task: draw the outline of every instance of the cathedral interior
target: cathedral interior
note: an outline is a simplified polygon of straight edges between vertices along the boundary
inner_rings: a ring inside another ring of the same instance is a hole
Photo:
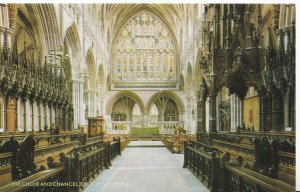
[[[157,191],[272,192],[295,191],[296,184],[295,93],[295,8],[295,4],[20,4],[0,3],[0,191],[126,191],[153,192]]]

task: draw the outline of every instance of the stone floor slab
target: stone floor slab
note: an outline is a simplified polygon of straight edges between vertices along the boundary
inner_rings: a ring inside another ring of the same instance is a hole
[[[110,169],[104,171],[96,178],[92,184],[85,189],[85,192],[208,192],[208,189],[187,169],[182,168],[183,162],[183,154],[172,154],[165,148],[150,147],[146,148],[126,148],[123,153],[114,160]],[[136,141],[138,143],[132,143],[138,145],[147,144],[145,145],[154,144],[154,141],[147,141],[150,143],[147,143]]]

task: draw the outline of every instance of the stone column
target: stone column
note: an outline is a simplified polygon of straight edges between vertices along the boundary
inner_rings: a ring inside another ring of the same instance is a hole
[[[56,105],[54,105],[54,111],[53,109],[54,115],[53,114],[54,118],[55,127],[59,126],[59,122],[57,121],[59,121],[58,112],[58,106]]]
[[[50,126],[48,123],[48,104],[46,103],[44,103],[44,118],[45,126],[49,127],[48,128],[49,130]]]
[[[52,112],[52,105],[53,104],[49,105],[49,124],[50,122],[49,129],[51,127],[53,123]]]
[[[296,18],[295,9],[295,5],[291,5],[291,22],[295,22],[295,16]]]
[[[191,131],[193,130],[193,126],[192,111],[192,98],[190,96],[186,96],[186,110],[187,108],[185,119],[186,124],[185,128],[187,131]]]
[[[285,27],[289,27],[291,24],[290,20],[291,22],[291,6],[290,5],[286,5],[285,9],[286,7],[285,20]]]
[[[79,81],[78,84],[79,89],[78,91],[79,99],[78,103],[79,101],[79,108],[78,110],[79,114],[78,112],[79,120],[78,122],[81,126],[81,124],[85,124],[84,110],[84,106],[83,93],[84,93],[83,89],[84,91],[83,86],[83,81]]]
[[[31,118],[32,132],[35,133],[35,129],[34,116],[34,101],[30,101],[31,113]]]
[[[84,95],[83,88],[83,80],[72,80],[69,82],[72,86],[73,90],[72,95],[72,99],[74,114],[73,112],[74,118],[73,122],[74,128],[74,129],[78,129],[80,125],[83,125],[84,123],[84,100],[83,93]]]
[[[209,118],[208,117],[209,122],[208,124],[209,126],[208,128],[209,132],[216,132],[216,96],[214,95],[212,95],[208,97],[208,106],[209,114],[208,112]]]
[[[100,89],[99,97],[98,106],[98,110],[97,108],[98,112],[98,115],[103,115],[103,111],[104,107],[103,102],[104,104],[104,91],[105,91],[103,88],[101,91]]]
[[[0,46],[2,49],[3,45],[3,32],[0,28]],[[1,15],[0,14],[0,16],[1,16]]]
[[[26,107],[26,127],[27,131],[33,131],[32,118],[32,109],[31,102],[30,100],[26,100],[26,105],[25,103]]]
[[[91,90],[87,90],[85,94],[84,92],[85,95],[86,93],[87,99],[84,98],[85,108],[88,108],[87,113],[87,117],[91,117],[92,115],[92,101]]]
[[[3,120],[4,126],[4,132],[8,131],[7,130],[7,97],[9,97],[5,94],[3,94],[3,109],[4,119],[3,117],[4,122]]]
[[[231,104],[231,124],[230,131],[233,132],[237,132],[237,127],[242,125],[242,117],[241,100],[235,95],[237,94],[233,94],[230,96]]]
[[[17,118],[18,120],[17,123],[18,121],[17,126],[18,132],[24,132],[23,115],[23,107],[22,103],[21,98],[18,98],[17,101],[18,105],[17,103]]]
[[[27,113],[26,115],[27,111],[27,103],[26,105],[27,101],[28,100],[23,100],[23,120],[24,132],[27,132]]]

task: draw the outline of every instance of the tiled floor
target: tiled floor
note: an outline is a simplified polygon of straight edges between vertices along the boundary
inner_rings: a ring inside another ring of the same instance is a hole
[[[183,154],[173,154],[163,147],[148,147],[146,148],[126,148],[124,152],[114,160],[112,161],[112,165],[109,170],[104,170],[95,180],[91,185],[86,188],[85,192],[161,192],[209,192],[204,185],[187,169],[182,168],[183,162]],[[136,141],[130,144],[140,145],[143,143],[146,145],[158,145],[157,141]]]

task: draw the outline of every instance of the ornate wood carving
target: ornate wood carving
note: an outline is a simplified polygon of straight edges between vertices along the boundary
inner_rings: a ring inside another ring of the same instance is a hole
[[[15,29],[16,25],[17,15],[18,11],[18,7],[17,4],[8,4],[9,20],[9,27],[13,29]]]
[[[0,53],[0,91],[4,93],[14,97],[21,98],[24,100],[30,99],[32,102],[35,101],[39,104],[40,103],[48,103],[49,106],[57,106],[54,108],[60,108],[65,110],[65,114],[72,114],[72,107],[65,108],[62,106],[69,106],[67,99],[67,94],[66,83],[64,78],[62,69],[58,70],[58,66],[53,67],[51,63],[50,65],[45,58],[45,63],[41,64],[33,63],[27,56],[26,48],[23,54],[21,55],[16,52],[11,52],[8,44],[7,31],[4,34],[3,48]],[[72,122],[72,117],[68,119]]]
[[[24,139],[20,144],[20,149],[19,162],[19,166],[22,172],[23,177],[26,177],[38,171],[35,169],[34,158],[34,151],[36,143],[35,138],[34,140],[33,135],[27,135]]]
[[[185,143],[184,152],[184,163],[183,167],[185,168],[189,168],[197,177],[200,177],[202,182],[212,191],[219,191],[221,187],[221,182],[220,177],[217,176],[220,175],[221,171],[221,160],[214,151],[212,147],[196,142],[190,140]]]
[[[280,4],[274,4],[273,3],[271,12],[272,18],[272,22],[274,23],[272,23],[275,30],[278,29],[279,25],[280,9]]]
[[[263,20],[261,13],[261,5],[254,5],[258,8],[253,12],[254,9],[246,5],[233,5],[221,5],[210,7],[206,7],[206,11],[208,20],[203,22],[203,29],[204,33],[203,38],[203,49],[201,55],[200,67],[206,84],[208,95],[216,95],[223,86],[229,87],[230,94],[235,93],[241,100],[245,97],[248,87],[253,86],[261,97],[261,116],[261,130],[268,131],[282,131],[284,127],[284,121],[283,98],[287,92],[291,93],[290,98],[293,98],[295,83],[295,23],[284,29],[277,30],[279,22],[279,9],[280,5],[273,5],[272,13],[273,25],[270,29],[268,41],[269,45],[264,47],[262,32]],[[257,19],[257,23],[251,23],[252,14],[256,15]],[[292,103],[289,117],[293,114],[295,110],[294,103]],[[278,38],[279,43],[277,47],[273,42]],[[206,107],[198,102],[198,106]],[[213,25],[210,23],[213,15]],[[288,124],[294,125],[294,121]],[[215,28],[209,28],[210,25]],[[272,35],[276,33],[277,37]],[[287,46],[287,50],[283,49]]]
[[[279,142],[278,144],[277,140],[270,141],[265,137],[258,137],[253,140],[255,155],[255,162],[253,168],[258,172],[267,175],[271,177],[276,178],[278,173],[278,148]]]

